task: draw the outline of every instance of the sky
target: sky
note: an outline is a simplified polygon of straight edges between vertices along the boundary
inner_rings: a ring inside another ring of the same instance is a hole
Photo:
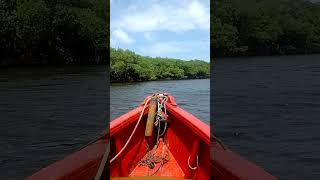
[[[117,48],[128,49],[138,54],[153,57],[164,57],[181,59],[185,60],[198,59],[210,62],[210,0],[110,0],[110,29],[111,27],[110,41],[111,47]]]

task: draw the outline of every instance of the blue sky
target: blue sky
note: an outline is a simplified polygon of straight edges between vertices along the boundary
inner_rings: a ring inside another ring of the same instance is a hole
[[[111,9],[110,18],[111,27],[110,41],[111,47],[127,49],[131,50],[139,54],[154,57],[165,57],[176,58],[185,60],[198,59],[204,60],[210,62],[210,0],[110,0]]]

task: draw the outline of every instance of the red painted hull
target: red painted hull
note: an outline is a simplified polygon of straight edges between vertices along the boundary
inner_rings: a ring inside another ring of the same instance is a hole
[[[166,137],[169,145],[169,149],[176,163],[174,163],[170,166],[164,167],[162,172],[156,173],[155,176],[160,176],[180,178],[199,179],[205,180],[210,178],[210,127],[189,113],[177,106],[173,98],[170,96],[170,100],[167,104],[167,110],[169,114],[170,122],[168,126]],[[146,115],[139,126],[132,140],[135,143],[130,143],[127,148],[128,150],[123,156],[110,165],[110,175],[113,177],[120,177],[142,175],[136,172],[138,162],[146,155],[146,142],[144,136],[144,130],[146,123]],[[143,108],[143,105],[111,122],[110,129],[110,136],[111,148],[110,153],[112,158],[117,152],[119,152],[123,145],[127,140],[132,131],[139,116]],[[196,171],[189,168],[188,161],[189,155],[191,164],[195,164],[196,153],[198,155],[199,165]]]
[[[219,180],[231,179],[238,180],[272,180],[277,179],[262,169],[242,158],[229,150],[225,150],[217,143],[212,139],[210,144],[210,127],[175,104],[173,97],[169,96],[169,100],[166,105],[169,116],[169,121],[166,135],[167,147],[171,156],[170,161],[163,166],[154,176],[180,178],[202,180],[213,178]],[[95,142],[79,151],[43,169],[31,176],[27,178],[28,180],[53,179],[66,179],[70,180],[77,179],[92,179],[95,175],[107,145],[110,145],[109,160],[119,152],[126,142],[131,134],[143,108],[143,104],[138,107],[114,120],[110,124],[110,136],[105,135]],[[146,170],[138,165],[139,161],[146,155],[146,141],[144,137],[144,131],[148,109],[146,105],[146,110],[142,119],[132,139],[124,151],[115,161],[111,163],[108,170],[111,177],[143,176]],[[198,165],[196,170],[192,170],[188,165],[188,158],[192,166],[196,166],[196,156],[198,156]],[[108,174],[105,169],[103,175]],[[103,179],[108,177],[101,177]]]
[[[42,169],[26,179],[29,180],[76,180],[76,179],[80,180],[91,179],[95,176],[103,154],[105,150],[108,143],[106,136],[104,136],[92,144],[68,156],[63,159],[52,164]]]

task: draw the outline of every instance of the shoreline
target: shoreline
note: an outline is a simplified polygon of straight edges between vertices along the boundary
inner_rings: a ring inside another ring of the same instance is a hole
[[[157,80],[141,81],[111,81],[110,79],[110,84],[124,84],[137,83],[150,82],[165,81],[175,81],[190,80],[199,80],[210,79],[210,77],[205,77],[207,78],[192,78],[176,79],[161,79]]]
[[[36,68],[53,67],[63,67],[67,66],[71,67],[76,66],[82,67],[87,66],[98,66],[108,65],[108,63],[89,63],[87,64],[23,64],[7,65],[0,65],[0,69],[19,68]],[[105,66],[107,67],[109,66]]]
[[[233,59],[240,58],[247,58],[264,57],[280,57],[297,56],[315,56],[320,55],[320,53],[314,53],[310,54],[282,54],[266,55],[250,55],[234,56],[218,56],[214,57],[214,60],[219,59],[231,59],[235,58]]]

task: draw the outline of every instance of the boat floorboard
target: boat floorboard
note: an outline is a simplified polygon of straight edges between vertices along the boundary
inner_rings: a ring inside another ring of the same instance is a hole
[[[185,175],[178,163],[168,148],[165,146],[167,149],[169,153],[169,157],[170,157],[169,161],[163,165],[164,166],[157,171],[153,176],[169,177],[176,178],[184,178],[184,174]],[[150,169],[146,166],[143,166],[137,165],[131,173],[130,176],[148,176],[148,169],[150,174],[156,170],[160,164],[159,162],[154,168],[155,169],[149,170]],[[161,156],[163,147],[163,144],[161,140],[155,154],[158,156]],[[145,158],[147,155],[147,154],[143,157]]]

